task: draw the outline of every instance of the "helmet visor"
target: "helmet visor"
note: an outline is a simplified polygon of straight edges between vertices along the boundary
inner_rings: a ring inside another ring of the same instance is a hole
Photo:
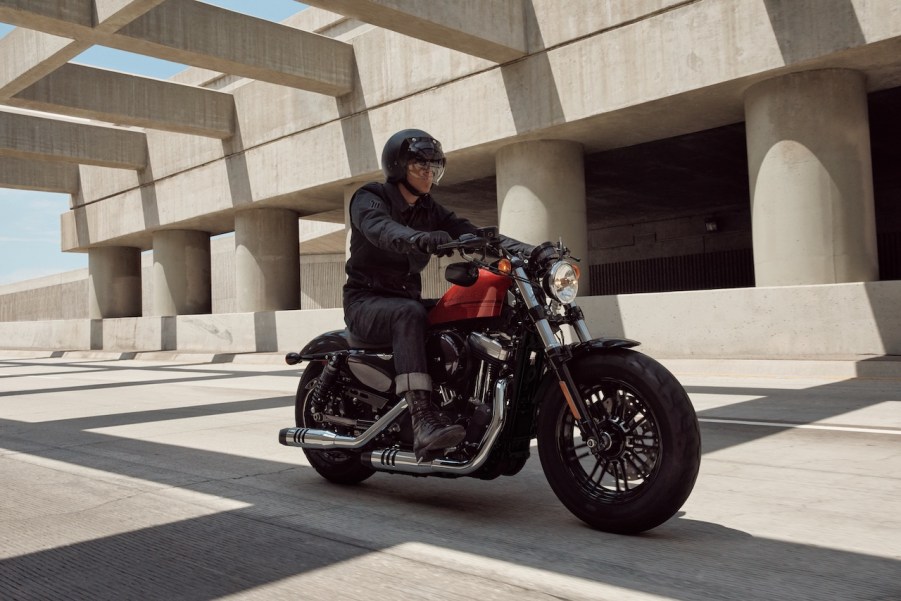
[[[407,152],[408,159],[407,163],[409,168],[413,168],[423,174],[428,171],[432,172],[433,181],[436,185],[440,180],[445,172],[446,160],[440,142],[432,138],[409,138]]]

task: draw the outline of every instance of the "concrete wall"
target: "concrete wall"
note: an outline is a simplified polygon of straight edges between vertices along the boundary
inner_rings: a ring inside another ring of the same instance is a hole
[[[45,320],[88,319],[87,270],[76,270],[61,274],[0,286],[0,322],[15,322]],[[341,306],[341,289],[345,279],[343,254],[301,255],[300,278],[301,309],[313,309],[336,308]],[[212,314],[236,313],[234,237],[226,235],[211,241]],[[444,266],[452,260],[444,258],[432,262],[422,275],[425,297],[439,297],[449,286],[443,278]],[[142,256],[142,315],[149,315],[153,295],[152,252],[144,252]]]
[[[589,265],[610,263],[711,252],[751,248],[750,210],[746,209],[715,210],[716,231],[707,233],[705,222],[707,214],[650,219],[643,222],[591,229],[589,235]]]
[[[0,286],[0,322],[87,318],[88,314],[88,269],[82,269]]]
[[[901,313],[897,309],[897,299],[901,297],[901,281],[811,286],[738,289],[581,298],[593,336],[626,337],[641,341],[644,352],[660,357],[764,358],[861,358],[884,355],[901,355]],[[281,352],[296,350],[320,332],[344,327],[341,309],[311,310],[95,320],[85,319],[0,323],[0,349],[141,351],[170,350],[218,353]]]
[[[833,357],[901,354],[901,314],[898,310],[897,300],[901,294],[901,281],[827,285],[732,289],[595,297],[583,298],[580,304],[588,315],[593,336],[627,337],[641,341],[643,350],[652,354],[674,357],[761,357],[774,358]]]

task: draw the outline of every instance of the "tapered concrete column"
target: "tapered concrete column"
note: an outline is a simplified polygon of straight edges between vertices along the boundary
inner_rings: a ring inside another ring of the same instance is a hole
[[[252,312],[300,309],[299,273],[299,232],[298,217],[295,212],[284,209],[250,209],[236,214],[235,225],[236,304],[238,312]]]
[[[210,240],[208,232],[185,230],[162,230],[153,233],[152,310],[152,315],[165,316],[211,313],[211,281]]]
[[[346,185],[344,188],[344,212],[345,234],[345,261],[350,255],[351,223],[349,209],[350,211],[350,202],[355,192],[367,182],[357,182]]]
[[[748,90],[745,102],[752,217],[752,238],[757,286],[820,284],[877,280],[878,276],[873,190],[865,77],[857,71],[835,69],[797,73],[761,82]]]
[[[580,295],[588,295],[590,289],[589,282],[586,201],[583,149],[580,144],[568,141],[548,140],[517,143],[504,147],[498,152],[496,160],[499,228],[503,234],[531,244],[536,244],[549,240],[556,242],[561,237],[574,256],[581,259]]]
[[[89,274],[88,278],[89,308],[89,319],[129,317],[141,317],[141,255],[139,249],[130,247],[97,247],[89,250]]]

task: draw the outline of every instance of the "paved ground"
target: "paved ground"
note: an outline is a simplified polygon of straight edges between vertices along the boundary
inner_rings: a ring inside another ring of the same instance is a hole
[[[901,589],[901,371],[882,364],[878,378],[843,379],[845,363],[669,362],[688,390],[703,421],[704,457],[696,490],[678,516],[652,532],[634,538],[610,535],[587,529],[558,503],[544,480],[536,455],[519,476],[492,481],[424,479],[378,474],[359,487],[337,487],[324,482],[305,463],[302,451],[277,445],[276,431],[290,424],[297,371],[264,356],[253,362],[208,363],[189,357],[131,361],[91,355],[45,358],[0,351],[0,599],[146,599],[487,600],[559,599],[900,600]]]

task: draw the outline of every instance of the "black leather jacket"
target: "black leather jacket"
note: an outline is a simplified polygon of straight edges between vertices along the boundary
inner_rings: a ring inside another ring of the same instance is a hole
[[[433,200],[430,195],[423,196],[413,205],[408,205],[397,186],[391,183],[371,183],[364,186],[353,195],[350,204],[351,238],[350,243],[350,255],[345,268],[348,278],[343,290],[343,299],[345,308],[359,297],[371,295],[403,297],[421,299],[421,274],[432,256],[417,249],[412,240],[420,232],[443,230],[455,239],[463,234],[475,232],[477,228],[469,220],[459,217]],[[532,247],[502,235],[501,242],[504,247],[514,252],[529,252]]]

